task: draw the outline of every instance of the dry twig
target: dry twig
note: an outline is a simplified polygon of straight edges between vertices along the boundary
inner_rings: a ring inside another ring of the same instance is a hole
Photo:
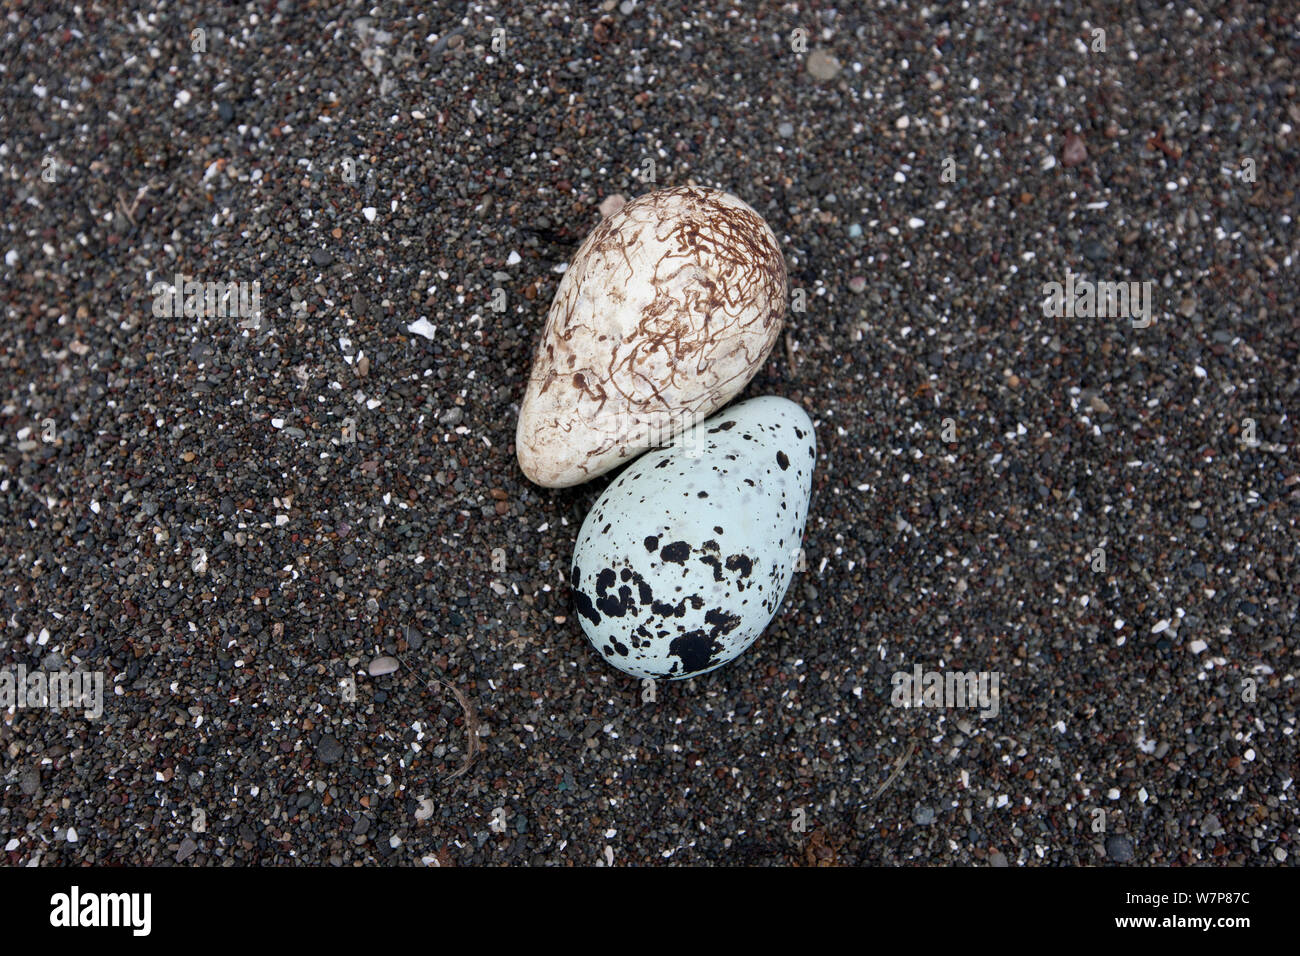
[[[907,761],[915,750],[915,741],[909,742],[908,748],[901,758],[896,762],[894,770],[887,779],[873,795],[871,799],[873,801],[879,797],[892,783],[899,775]]]
[[[455,686],[439,677],[434,677],[435,681],[450,690],[462,708],[464,713],[468,737],[467,752],[461,767],[445,779],[452,780],[468,772],[481,749],[481,744],[478,737],[479,726],[473,705],[465,695]]]
[[[134,215],[141,201],[148,193],[152,189],[159,185],[155,182],[150,182],[139,188],[137,191],[134,199],[128,208],[125,198],[121,190],[118,191],[118,201],[120,209],[133,226],[137,225]]]

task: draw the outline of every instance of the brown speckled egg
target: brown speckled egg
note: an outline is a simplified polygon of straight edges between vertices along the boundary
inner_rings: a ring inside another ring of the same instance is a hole
[[[740,392],[764,362],[781,331],[787,293],[786,267],[775,236],[762,217],[737,197],[715,189],[684,186],[656,191],[636,198],[598,225],[577,250],[559,285],[538,345],[517,424],[516,448],[522,470],[533,482],[550,488],[580,484],[631,459],[708,416]]]

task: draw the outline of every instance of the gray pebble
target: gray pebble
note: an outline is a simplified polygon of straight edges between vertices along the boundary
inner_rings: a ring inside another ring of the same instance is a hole
[[[1119,863],[1128,863],[1134,858],[1134,849],[1132,840],[1125,834],[1113,834],[1108,836],[1105,842],[1106,853],[1108,858]]]
[[[323,734],[317,746],[317,756],[323,763],[330,764],[337,762],[344,754],[344,749],[339,741],[332,734]]]

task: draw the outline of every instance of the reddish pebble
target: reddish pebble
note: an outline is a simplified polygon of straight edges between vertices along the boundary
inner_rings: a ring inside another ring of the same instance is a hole
[[[1079,165],[1087,159],[1087,151],[1083,140],[1079,135],[1072,133],[1066,136],[1062,153],[1062,162],[1064,166],[1071,167]]]

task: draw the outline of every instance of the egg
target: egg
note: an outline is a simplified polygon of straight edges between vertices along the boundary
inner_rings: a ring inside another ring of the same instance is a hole
[[[702,675],[734,659],[754,642],[774,616],[801,559],[801,543],[810,497],[817,448],[812,423],[801,407],[784,398],[765,396],[744,401],[679,434],[669,445],[637,458],[602,494],[584,520],[575,547],[570,576],[577,618],[590,643],[611,665],[634,677],[681,679]]]
[[[735,196],[716,189],[683,186],[655,191],[635,199],[602,221],[580,246],[559,283],[536,352],[517,423],[516,448],[521,469],[530,480],[547,488],[577,485],[630,460],[722,407],[739,393],[763,364],[781,331],[787,293],[786,268],[775,235],[759,214]]]

